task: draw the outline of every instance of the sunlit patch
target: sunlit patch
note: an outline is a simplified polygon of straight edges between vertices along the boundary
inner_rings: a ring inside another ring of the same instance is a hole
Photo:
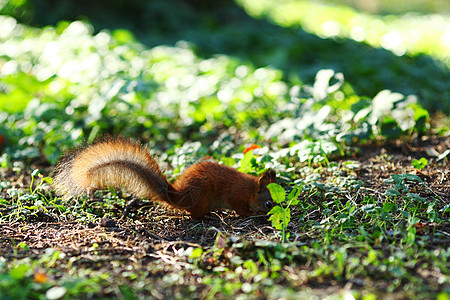
[[[359,42],[361,42],[365,40],[367,36],[365,31],[363,27],[359,26],[355,26],[351,28],[350,35],[351,38]]]
[[[406,50],[404,46],[404,43],[403,36],[398,32],[393,31],[386,34],[382,36],[380,41],[382,47],[392,51],[397,55],[400,56],[404,54]]]
[[[340,32],[340,24],[335,21],[328,21],[322,24],[322,33],[324,37],[330,37],[337,36]]]

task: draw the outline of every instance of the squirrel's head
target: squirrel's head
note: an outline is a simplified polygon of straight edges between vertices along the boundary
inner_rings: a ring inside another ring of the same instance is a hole
[[[274,204],[270,193],[267,187],[269,183],[276,183],[276,173],[273,169],[268,169],[259,177],[258,182],[258,189],[256,197],[256,203],[250,203],[249,208],[256,214],[266,214],[273,208]]]

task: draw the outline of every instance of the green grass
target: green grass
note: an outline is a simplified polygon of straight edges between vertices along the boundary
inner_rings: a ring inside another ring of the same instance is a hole
[[[194,223],[200,236],[207,234],[212,230],[217,231],[214,239],[205,245],[194,244],[190,241],[168,242],[176,248],[154,251],[135,245],[131,253],[116,256],[112,253],[131,247],[129,238],[124,239],[104,229],[99,230],[89,225],[108,215],[117,220],[122,212],[113,207],[126,205],[113,194],[100,195],[100,202],[72,201],[61,204],[60,199],[53,196],[48,189],[49,182],[34,172],[34,186],[18,189],[2,183],[5,208],[11,207],[9,215],[2,209],[2,224],[23,224],[24,229],[44,220],[70,220],[82,226],[87,239],[84,247],[77,249],[63,244],[56,249],[51,247],[42,252],[33,243],[12,239],[14,252],[8,251],[0,266],[2,276],[0,292],[6,296],[38,299],[43,294],[62,292],[65,297],[95,295],[110,297],[133,295],[148,295],[153,289],[162,292],[161,286],[173,296],[202,297],[230,297],[236,295],[279,297],[298,297],[333,295],[343,297],[347,294],[359,299],[383,298],[388,294],[414,299],[432,298],[443,299],[448,296],[448,249],[439,245],[449,240],[445,231],[450,207],[446,202],[448,198],[417,176],[409,173],[393,174],[386,180],[384,186],[373,189],[368,182],[357,181],[357,173],[364,169],[363,162],[346,161],[343,165],[332,161],[326,165],[314,164],[310,166],[303,163],[303,175],[298,179],[302,192],[298,203],[293,203],[287,212],[286,233],[281,237],[277,232],[262,234],[255,230],[234,229],[232,234],[227,224]],[[122,230],[161,217],[143,209],[126,221]],[[384,160],[379,164],[387,168],[393,162],[392,158],[380,156],[374,161]],[[143,258],[130,265],[127,256],[133,253]],[[270,222],[260,220],[256,226],[269,226]],[[285,179],[294,174],[281,172],[281,177]],[[156,265],[153,261],[155,257],[163,260]],[[295,199],[295,189],[287,199]],[[318,179],[314,175],[324,176],[325,181]],[[171,225],[164,225],[165,230],[170,231]],[[107,246],[112,240],[117,246]],[[106,259],[111,262],[98,264]],[[112,271],[103,270],[112,267]]]

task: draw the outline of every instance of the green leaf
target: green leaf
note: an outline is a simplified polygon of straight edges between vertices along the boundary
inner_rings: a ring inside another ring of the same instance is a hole
[[[203,249],[199,247],[192,249],[192,252],[189,257],[192,259],[195,259],[200,258],[203,253]]]
[[[388,138],[396,138],[400,136],[403,132],[399,126],[396,120],[391,117],[386,117],[381,124],[380,128],[381,132],[382,135]]]
[[[406,179],[413,181],[422,182],[423,182],[421,178],[419,176],[412,174],[410,174],[406,173],[405,175]]]
[[[13,113],[19,112],[24,110],[30,100],[31,100],[27,92],[24,91],[19,89],[15,89],[8,94],[0,93],[0,110]]]
[[[405,217],[407,218],[411,215],[410,214],[408,211],[400,210],[401,214]]]
[[[19,280],[24,278],[26,273],[31,267],[31,266],[23,264],[22,264],[15,267],[10,271],[9,275],[13,278]]]
[[[51,177],[44,177],[43,176],[42,181],[47,183],[49,184],[52,184],[53,180],[53,178]]]
[[[407,193],[406,198],[417,201],[421,202],[425,202],[426,200],[426,198],[422,197],[415,193]]]
[[[253,152],[252,151],[248,151],[244,156],[244,157],[241,161],[241,165],[239,169],[237,169],[241,172],[246,173],[250,173],[252,170],[252,158],[254,158]]]
[[[385,212],[389,212],[393,211],[396,206],[396,204],[389,202],[385,202],[383,205],[383,211]]]
[[[18,244],[18,247],[23,250],[28,250],[30,249],[28,245],[27,246],[26,242],[22,242]]]
[[[271,183],[267,185],[267,187],[269,190],[271,195],[274,202],[278,204],[282,203],[285,199],[286,198],[285,191],[281,186],[275,183]]]
[[[404,179],[405,178],[403,174],[398,175],[396,174],[392,175],[391,176],[391,177],[394,181],[396,183],[401,183]]]
[[[421,170],[428,164],[428,160],[425,158],[423,157],[419,159],[420,160],[414,159],[412,162],[412,164],[416,169]]]
[[[112,32],[112,34],[113,38],[120,44],[125,44],[135,42],[135,38],[133,34],[129,30],[123,29],[117,29]]]
[[[428,111],[416,104],[416,105],[413,106],[414,112],[414,118],[415,122],[414,129],[417,132],[425,132],[427,129],[427,122],[429,118],[429,114]]]
[[[283,226],[283,215],[285,212],[282,207],[278,206],[274,206],[270,212],[269,212],[271,215],[269,219],[272,223],[272,226],[278,230],[282,230]],[[286,225],[289,221],[290,217],[290,211],[289,209],[289,214],[287,214],[286,219]],[[288,210],[289,208],[285,209]]]
[[[298,199],[302,190],[303,185],[301,185],[296,187],[289,193],[288,197],[288,201],[289,205],[298,205],[299,201],[299,199]]]
[[[400,194],[400,192],[394,189],[389,189],[385,191],[386,196],[388,196],[393,197],[401,195]]]
[[[446,292],[441,292],[437,295],[436,300],[449,300],[450,298],[450,294]]]

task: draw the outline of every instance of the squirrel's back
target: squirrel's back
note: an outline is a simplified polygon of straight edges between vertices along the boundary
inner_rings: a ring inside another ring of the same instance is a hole
[[[167,201],[168,183],[155,160],[151,155],[146,147],[140,145],[140,143],[129,140],[121,139],[113,139],[103,141],[78,149],[71,151],[63,156],[56,168],[54,179],[54,184],[56,191],[60,194],[65,194],[68,198],[92,191],[92,190],[105,188],[109,186],[122,188],[138,197],[163,201]]]

